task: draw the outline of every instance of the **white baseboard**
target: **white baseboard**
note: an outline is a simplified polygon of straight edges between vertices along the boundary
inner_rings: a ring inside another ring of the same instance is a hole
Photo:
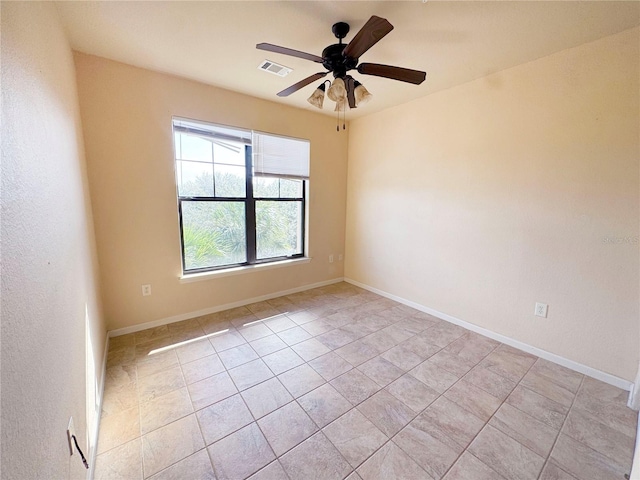
[[[532,354],[588,376],[599,380],[627,391],[631,391],[633,384],[626,380],[541,349],[527,344],[476,325],[414,302],[378,289],[349,278],[345,277],[344,281],[403,304],[441,319],[460,326],[477,333],[526,352]]]
[[[107,362],[109,343],[109,336],[107,333],[105,341],[105,346],[102,365],[102,370],[98,396],[98,411],[94,421],[94,425],[92,443],[93,447],[89,453],[89,469],[87,473],[87,480],[93,480],[94,477],[98,442],[102,409],[103,403],[106,374]]]
[[[640,410],[640,365],[635,379],[635,383],[631,386],[630,393],[628,403],[628,407],[635,410]]]
[[[640,415],[638,418],[638,423],[636,435],[635,449],[632,463],[632,467],[629,479],[632,480],[640,480]]]
[[[109,331],[107,336],[112,337],[119,336],[144,330],[201,316],[251,304],[287,295],[325,286],[344,281],[344,277],[340,277],[329,280],[290,289],[226,304],[215,306],[200,310],[177,315],[157,320]]]

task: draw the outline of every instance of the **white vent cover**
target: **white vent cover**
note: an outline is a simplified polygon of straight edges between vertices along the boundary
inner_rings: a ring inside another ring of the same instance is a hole
[[[277,75],[281,77],[285,77],[287,75],[292,72],[292,69],[265,59],[259,66],[258,68],[267,72]]]

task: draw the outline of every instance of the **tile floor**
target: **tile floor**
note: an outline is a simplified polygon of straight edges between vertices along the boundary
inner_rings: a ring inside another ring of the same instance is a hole
[[[625,407],[628,393],[353,286],[341,283],[111,339],[110,345],[95,479],[292,479],[409,479],[482,480],[489,479],[622,480],[631,468],[637,413]]]

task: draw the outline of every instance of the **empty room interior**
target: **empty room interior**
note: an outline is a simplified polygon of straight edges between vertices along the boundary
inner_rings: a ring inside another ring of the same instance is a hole
[[[409,1],[1,2],[2,179],[1,190],[1,479],[386,480],[640,480],[640,453],[636,450],[640,383],[640,2],[634,1]]]

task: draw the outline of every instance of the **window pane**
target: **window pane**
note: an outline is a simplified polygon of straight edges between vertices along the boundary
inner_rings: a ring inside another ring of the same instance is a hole
[[[302,253],[302,201],[256,201],[256,239],[257,259],[263,259],[298,254]]]
[[[302,187],[303,183],[302,180],[280,179],[280,196],[283,198],[302,198]]]
[[[214,151],[214,163],[220,163],[241,166],[245,166],[245,146],[239,143],[225,140],[215,140],[213,145]]]
[[[246,262],[245,207],[243,202],[182,201],[182,221],[185,263],[185,270],[219,266]]]
[[[176,133],[175,137],[176,159],[199,161],[208,162],[212,162],[212,142],[201,137],[186,134]]]
[[[279,198],[279,179],[270,177],[253,177],[254,189],[254,197],[259,198]]]
[[[180,196],[213,196],[213,164],[185,161],[176,161],[178,191]]]
[[[215,197],[245,197],[246,187],[246,171],[245,167],[239,167],[215,164]]]

